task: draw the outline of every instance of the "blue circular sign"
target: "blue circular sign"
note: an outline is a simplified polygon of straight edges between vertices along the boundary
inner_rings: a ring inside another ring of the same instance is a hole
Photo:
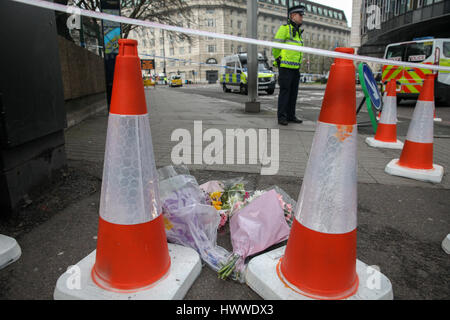
[[[365,85],[366,88],[372,103],[375,109],[379,110],[381,107],[382,100],[381,98],[381,94],[378,88],[378,86],[375,80],[372,72],[370,68],[367,64],[363,64],[363,79],[359,79],[363,81],[364,81]]]

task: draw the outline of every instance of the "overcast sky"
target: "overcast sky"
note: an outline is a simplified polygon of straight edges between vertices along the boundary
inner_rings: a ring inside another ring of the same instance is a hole
[[[349,26],[350,27],[351,26],[352,16],[352,0],[311,0],[314,2],[332,7],[343,10],[345,13]]]

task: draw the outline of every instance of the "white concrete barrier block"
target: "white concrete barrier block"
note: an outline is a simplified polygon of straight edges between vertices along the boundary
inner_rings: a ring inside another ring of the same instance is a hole
[[[74,266],[70,266],[67,270],[57,281],[54,296],[54,300],[178,300],[183,299],[187,292],[201,272],[201,262],[200,257],[196,251],[190,248],[174,244],[168,243],[169,253],[171,260],[171,265],[167,274],[161,279],[147,288],[134,292],[119,291],[115,292],[102,289],[93,282],[91,275],[92,268],[95,262],[96,252],[95,250]]]
[[[440,183],[442,179],[444,172],[443,167],[439,165],[433,164],[433,169],[415,169],[399,166],[398,163],[399,159],[393,159],[387,164],[385,168],[385,172],[389,174],[413,179],[427,182]]]
[[[450,254],[450,234],[448,234],[444,239],[442,242],[442,249],[448,254]]]
[[[0,234],[0,269],[2,269],[16,261],[20,258],[22,252],[20,247],[16,240],[14,238],[10,237]]]
[[[385,142],[376,140],[374,137],[367,137],[365,141],[370,147],[380,148],[399,149],[403,149],[403,145],[405,144],[399,140],[398,140],[395,142]]]
[[[284,246],[253,258],[249,263],[246,273],[246,281],[247,285],[265,300],[314,300],[297,292],[298,290],[292,285],[286,286],[280,279],[277,273],[277,266],[280,259],[283,256],[286,246]],[[359,280],[359,285],[357,293],[345,300],[393,300],[393,293],[391,281],[379,271],[376,266],[369,266],[358,260],[356,260],[356,267]]]

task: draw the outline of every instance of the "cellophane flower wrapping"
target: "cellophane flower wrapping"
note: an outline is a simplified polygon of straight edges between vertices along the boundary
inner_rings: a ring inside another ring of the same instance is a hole
[[[245,259],[270,247],[285,240],[289,237],[290,228],[286,221],[284,213],[279,201],[277,192],[273,189],[265,192],[253,200],[247,205],[238,211],[231,217],[230,224],[230,230],[233,249],[235,270],[234,269],[233,278],[241,282],[245,282]]]
[[[296,201],[289,196],[283,189],[275,185],[264,190],[266,191],[275,190],[276,194],[277,192],[277,197],[284,212],[284,214],[286,221],[291,228],[293,222],[296,204]]]
[[[189,174],[187,168],[183,167],[179,168],[170,166],[159,169],[160,176],[159,185],[166,234],[168,241],[174,243],[193,248],[199,253],[203,261],[217,272],[222,262],[230,256],[230,252],[216,244],[217,238],[217,231],[221,218],[217,210],[208,203],[208,196],[199,186],[195,178]]]

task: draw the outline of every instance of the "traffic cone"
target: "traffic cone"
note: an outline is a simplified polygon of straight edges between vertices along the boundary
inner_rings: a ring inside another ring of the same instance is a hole
[[[177,281],[169,276],[169,268],[176,273],[177,267],[198,276],[200,260],[198,254],[192,249],[179,246],[171,249],[171,254],[186,254],[185,258],[190,256],[192,265],[177,260],[178,266],[171,265],[171,259],[166,237],[159,195],[158,176],[155,165],[149,122],[137,48],[137,40],[121,39],[119,43],[119,51],[116,61],[107,133],[104,167],[100,203],[97,248],[95,256],[89,257],[89,264],[85,265],[83,270],[91,271],[91,278],[97,289],[96,294],[88,291],[82,298],[102,298],[106,295],[103,291],[109,292],[109,297],[116,298],[131,292],[139,292],[145,298],[165,299],[161,291],[174,292],[173,288],[179,288],[184,276],[176,275]],[[67,286],[58,283],[54,298],[70,296]],[[191,285],[194,280],[190,277]]]
[[[383,98],[383,112],[377,127],[375,137],[367,137],[365,141],[369,146],[373,147],[377,147],[395,149],[403,149],[403,143],[397,139],[397,110],[396,87],[396,83],[393,78],[387,85],[386,95]]]
[[[250,260],[247,272],[247,284],[265,299],[342,299],[346,298],[365,299],[392,299],[392,287],[388,279],[379,274],[382,284],[377,292],[363,289],[367,286],[365,265],[356,259],[357,199],[357,138],[355,70],[352,60],[336,58],[332,65],[312,145],[310,154],[296,208],[295,217],[284,254],[279,249]],[[351,54],[355,52],[353,48],[336,48],[336,51]]]
[[[96,260],[92,273],[94,282],[105,289],[133,290],[150,285],[162,277],[169,270],[170,260],[159,199],[158,178],[154,160],[145,96],[137,50],[137,42],[133,40],[119,40],[119,54],[116,59],[116,63],[108,126],[99,220]]]
[[[406,177],[419,180],[438,183],[442,180],[443,172],[443,167],[438,165],[433,164],[433,124],[434,102],[434,74],[427,74],[409,126],[407,135],[403,149],[399,159],[394,159],[386,166],[385,170],[388,174]]]
[[[0,235],[0,270],[6,267],[19,259],[22,253],[21,248],[15,239],[11,237],[1,234]]]
[[[450,234],[448,234],[444,239],[441,244],[442,249],[448,254],[450,254]]]
[[[433,120],[436,122],[442,122],[442,118],[440,118],[436,117],[436,111],[434,110]]]

